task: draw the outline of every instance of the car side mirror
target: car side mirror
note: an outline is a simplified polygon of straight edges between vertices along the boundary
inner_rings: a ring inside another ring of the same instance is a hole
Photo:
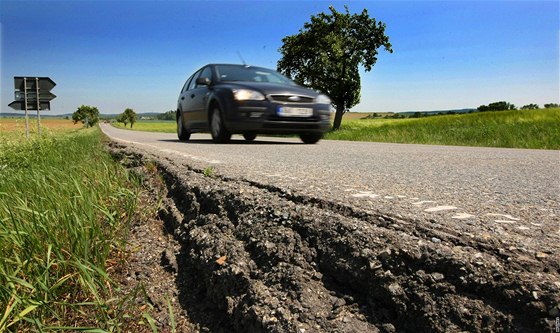
[[[199,85],[204,85],[209,86],[211,84],[211,80],[209,78],[203,77],[199,77],[198,79],[197,77],[196,84]]]

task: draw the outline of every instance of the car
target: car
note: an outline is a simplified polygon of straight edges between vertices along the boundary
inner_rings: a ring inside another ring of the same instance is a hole
[[[253,141],[258,134],[297,134],[305,144],[313,144],[319,141],[330,126],[331,99],[324,94],[298,85],[293,81],[273,70],[260,67],[235,64],[208,64],[197,71],[187,79],[178,98],[176,115],[178,139],[187,142],[193,132],[210,132],[214,143],[226,143],[230,141],[232,134],[242,134],[246,141]]]

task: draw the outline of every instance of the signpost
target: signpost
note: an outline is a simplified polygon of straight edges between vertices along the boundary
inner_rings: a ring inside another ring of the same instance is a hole
[[[14,77],[15,100],[8,105],[16,110],[25,110],[26,128],[26,137],[29,138],[28,110],[37,110],[38,133],[41,135],[40,117],[40,110],[50,110],[50,101],[57,97],[49,91],[55,87],[56,83],[48,77]]]

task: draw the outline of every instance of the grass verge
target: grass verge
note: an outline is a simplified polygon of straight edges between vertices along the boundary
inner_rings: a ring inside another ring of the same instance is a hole
[[[113,296],[107,269],[117,263],[115,259],[125,246],[127,226],[136,208],[138,185],[121,166],[113,162],[109,155],[102,147],[101,137],[98,127],[66,134],[47,135],[40,139],[16,142],[5,138],[0,144],[0,331],[29,331],[70,330],[117,331],[121,321],[119,309],[123,300]]]
[[[396,143],[429,144],[467,146],[548,149],[560,149],[560,109],[543,109],[539,110],[521,110],[494,112],[487,112],[459,115],[445,115],[426,118],[392,119],[361,119],[343,120],[340,131],[326,133],[325,139],[338,140],[385,142]]]

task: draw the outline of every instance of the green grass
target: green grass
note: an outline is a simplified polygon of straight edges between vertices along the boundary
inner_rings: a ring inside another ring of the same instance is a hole
[[[341,129],[335,132],[330,132],[325,135],[325,139],[336,140],[364,141],[398,143],[427,144],[469,146],[546,149],[560,149],[560,109],[541,109],[539,110],[520,110],[451,115],[442,115],[425,118],[390,119],[358,119],[354,113],[352,118],[343,118]],[[134,124],[134,130],[175,133],[176,129],[175,121],[140,121]],[[122,128],[122,123],[113,125]]]
[[[477,113],[460,115],[446,115],[415,119],[363,119],[343,120],[340,131],[326,133],[325,139],[337,140],[368,141],[398,143],[429,144],[467,146],[522,148],[543,149],[560,149],[560,109],[543,109],[539,110],[521,110]]]
[[[81,330],[74,326],[76,322],[85,327],[96,327],[105,330],[118,330],[119,320],[117,310],[119,299],[111,297],[110,280],[107,273],[110,257],[124,248],[126,226],[136,207],[138,186],[121,166],[114,162],[102,146],[101,135],[98,127],[65,134],[45,135],[42,139],[22,140],[19,134],[11,137],[9,133],[2,133],[0,145],[0,331],[38,331]]]
[[[137,122],[133,125],[132,130],[153,132],[176,133],[177,126],[175,121],[153,120],[142,120]],[[113,122],[112,125],[118,128],[125,128],[122,123]],[[129,123],[125,129],[131,129]]]

